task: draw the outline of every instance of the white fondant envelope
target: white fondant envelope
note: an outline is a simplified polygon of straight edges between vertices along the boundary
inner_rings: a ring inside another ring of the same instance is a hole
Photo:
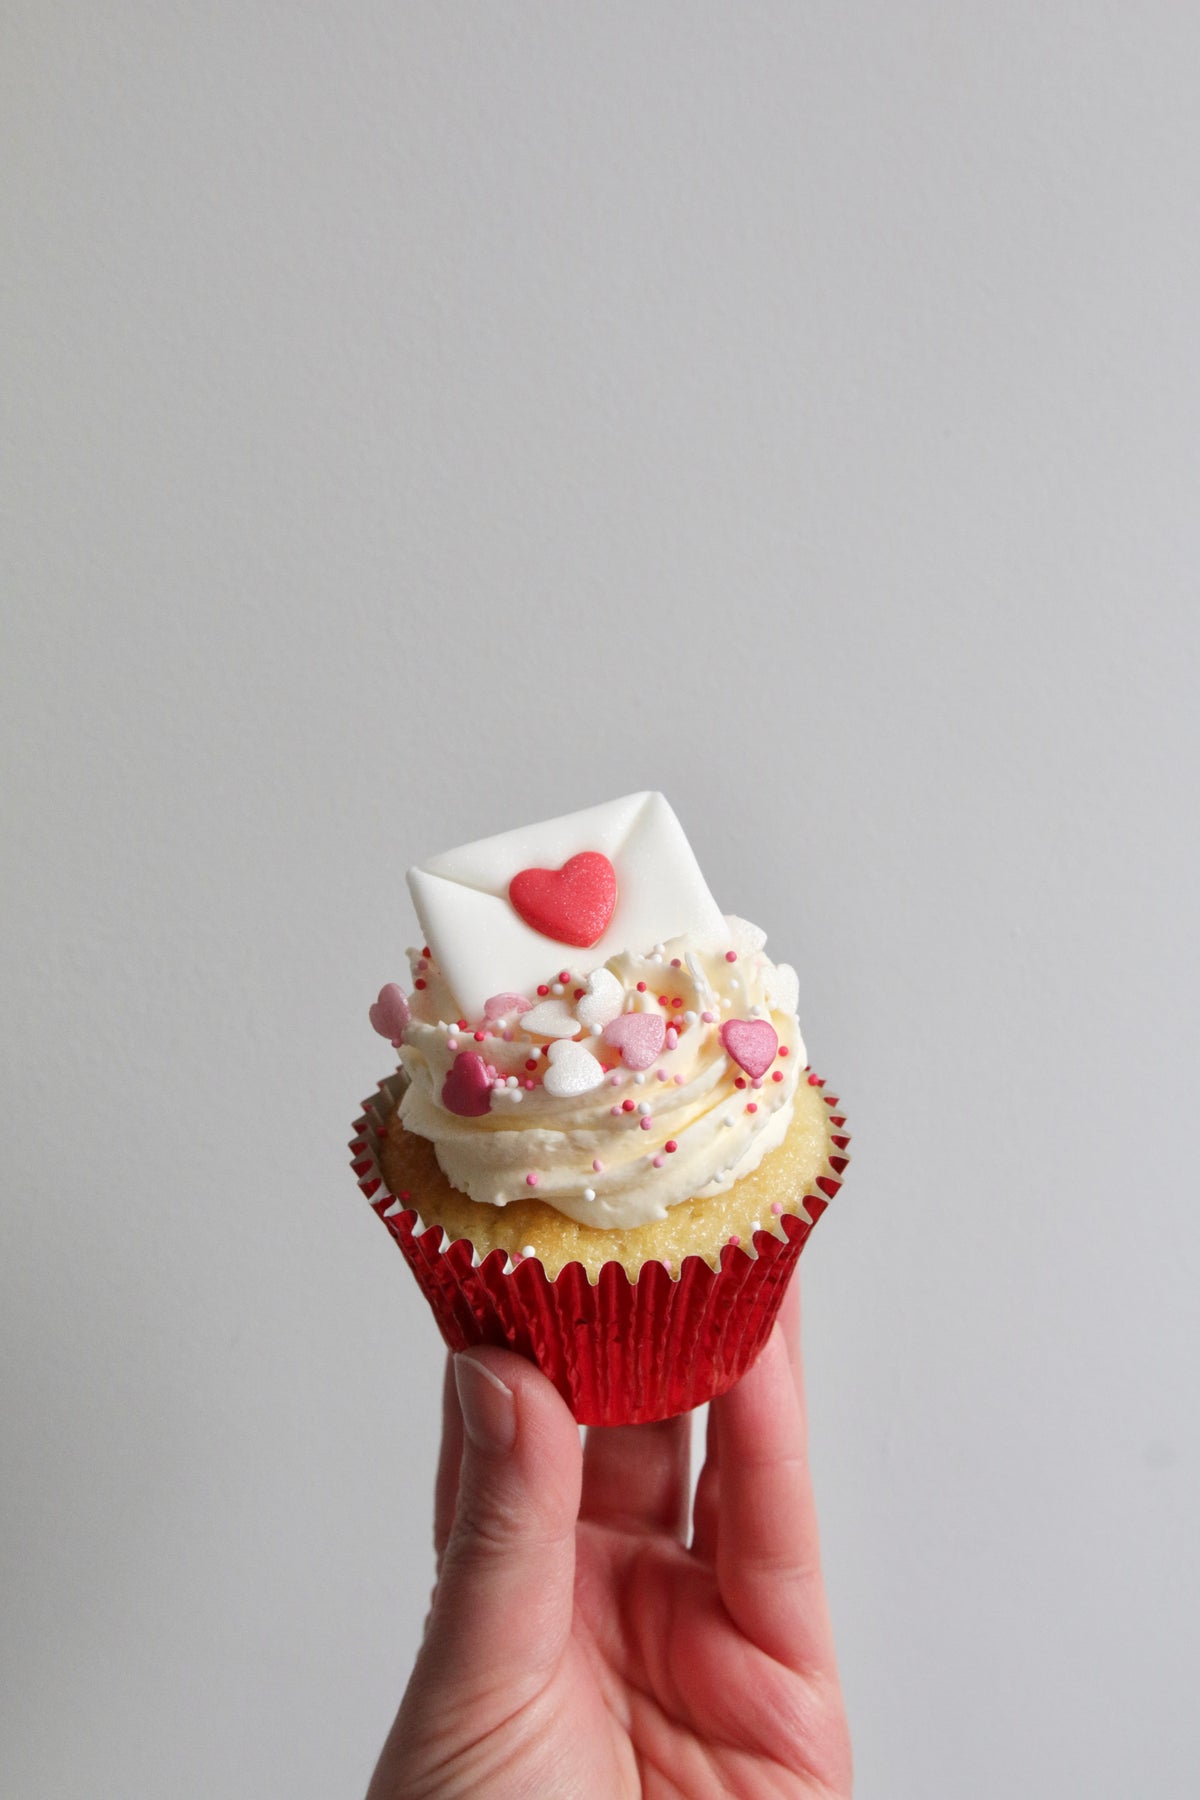
[[[477,841],[431,858],[408,872],[408,882],[427,944],[467,1019],[478,1021],[487,998],[509,990],[533,998],[537,984],[552,980],[560,966],[583,975],[624,950],[646,954],[657,944],[687,932],[704,948],[720,949],[729,933],[678,819],[662,794],[644,791],[556,819]],[[601,852],[614,865],[618,898],[601,940],[586,950],[543,935],[520,918],[508,898],[509,882],[524,869],[559,869],[568,859],[585,851]]]

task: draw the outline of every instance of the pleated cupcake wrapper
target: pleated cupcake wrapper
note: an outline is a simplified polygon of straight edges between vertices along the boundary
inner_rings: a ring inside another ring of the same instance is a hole
[[[452,1352],[487,1343],[513,1349],[535,1361],[563,1395],[579,1423],[608,1425],[651,1422],[687,1411],[725,1392],[748,1370],[763,1347],[804,1244],[841,1184],[849,1142],[837,1096],[822,1093],[831,1118],[833,1150],[797,1214],[785,1214],[753,1232],[751,1246],[730,1242],[721,1248],[719,1270],[698,1255],[686,1257],[676,1272],[657,1261],[645,1264],[633,1280],[618,1261],[606,1263],[593,1283],[579,1263],[568,1264],[551,1280],[537,1258],[511,1257],[497,1248],[481,1259],[467,1240],[448,1241],[441,1224],[423,1225],[416,1209],[388,1192],[378,1154],[403,1081],[399,1074],[388,1077],[364,1104],[350,1147],[358,1185],[402,1251],[437,1319],[443,1338]],[[808,1083],[823,1090],[826,1083],[809,1071]]]

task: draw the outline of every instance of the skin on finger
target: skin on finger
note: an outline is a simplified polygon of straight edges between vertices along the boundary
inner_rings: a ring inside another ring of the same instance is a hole
[[[835,1674],[836,1663],[820,1565],[816,1512],[809,1471],[802,1408],[781,1326],[777,1323],[758,1362],[733,1389],[713,1403],[719,1439],[720,1492],[716,1571],[723,1602],[740,1630],[764,1651],[798,1672]]]
[[[706,1423],[705,1459],[698,1478],[693,1504],[693,1529],[691,1550],[701,1560],[712,1563],[715,1559],[717,1546],[719,1513],[719,1450],[716,1412],[710,1403]]]
[[[801,1340],[801,1294],[799,1270],[792,1275],[785,1290],[778,1317],[787,1347],[794,1381],[801,1400],[803,1411],[803,1382]]]
[[[692,1550],[700,1559],[711,1562],[715,1559],[719,1516],[719,1436],[717,1428],[717,1415],[710,1405],[707,1422],[705,1461],[698,1479],[693,1508],[693,1525]],[[788,1347],[790,1365],[804,1417],[800,1325],[800,1288],[798,1271],[792,1277],[785,1289],[778,1316],[779,1323]]]
[[[462,1455],[463,1427],[452,1358],[447,1356],[443,1386],[443,1427],[435,1483],[434,1524],[434,1548],[439,1572],[453,1523]]]
[[[687,1415],[651,1424],[589,1428],[586,1437],[580,1517],[592,1522],[626,1530],[663,1532],[682,1538],[686,1531],[689,1491],[691,1425]]]
[[[577,1423],[556,1389],[533,1364],[509,1351],[478,1347],[458,1359],[459,1394],[464,1406],[463,1451],[455,1510],[442,1560],[436,1598],[418,1664],[423,1682],[451,1682],[461,1704],[491,1694],[512,1696],[515,1670],[534,1689],[560,1657],[570,1629],[573,1596],[575,1537],[581,1478],[581,1456]]]

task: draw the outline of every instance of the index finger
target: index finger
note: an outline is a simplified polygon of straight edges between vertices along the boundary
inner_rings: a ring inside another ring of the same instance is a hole
[[[758,1362],[736,1386],[712,1404],[717,1421],[720,1467],[716,1571],[721,1600],[741,1632],[765,1652],[798,1673],[835,1673],[836,1665],[820,1561],[816,1511],[809,1468],[803,1406],[781,1324],[777,1323]]]

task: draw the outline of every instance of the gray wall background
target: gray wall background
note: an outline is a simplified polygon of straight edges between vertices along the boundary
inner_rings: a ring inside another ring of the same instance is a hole
[[[814,1460],[863,1800],[1191,1796],[1197,1775],[1196,765],[1200,19],[1184,4],[377,4],[8,1],[2,19],[6,981],[2,1289],[5,1795],[307,1800],[359,1796],[401,1687],[426,1601],[440,1347],[402,1261],[354,1189],[343,1152],[355,1106],[387,1064],[364,1011],[414,935],[402,872],[421,853],[651,784],[672,797],[721,903],[767,926],[774,951],[798,964],[809,1051],[845,1095],[857,1150],[849,1183],[804,1259]]]

